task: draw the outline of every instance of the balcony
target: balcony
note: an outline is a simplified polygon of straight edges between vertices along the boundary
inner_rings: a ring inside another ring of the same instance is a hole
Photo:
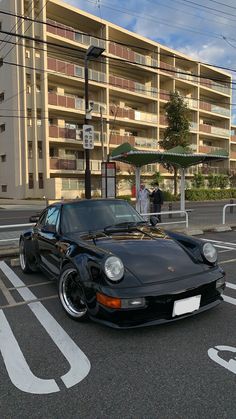
[[[60,73],[63,75],[81,78],[84,79],[84,67],[72,64],[65,61],[60,60],[49,57],[48,56],[47,65],[47,69],[52,71],[53,72]],[[106,74],[103,72],[95,70],[89,69],[89,80],[99,82],[106,82]]]
[[[184,100],[188,107],[196,109],[198,108],[198,101],[190,97],[183,97]],[[166,90],[161,89],[160,88],[159,99],[167,101],[171,100],[170,99],[170,92]]]
[[[127,79],[113,75],[109,75],[109,83],[111,88],[111,86],[126,90],[143,95],[153,97],[157,97],[157,88],[152,87],[148,87],[144,84],[137,82],[133,80]]]
[[[50,169],[53,170],[60,170],[75,171],[73,170],[79,171],[83,171],[84,173],[85,167],[85,161],[81,159],[69,159],[57,157],[52,157],[54,158],[50,158]],[[91,171],[96,172],[100,172],[101,170],[101,161],[99,160],[90,160],[90,167]]]
[[[168,121],[166,116],[164,115],[160,115],[159,118],[159,124],[165,126],[169,125],[168,124]]]
[[[229,137],[230,135],[230,130],[205,124],[199,124],[199,131],[210,134],[217,135],[215,136]]]
[[[71,140],[79,141],[82,145],[82,130],[78,128],[59,127],[55,125],[50,125],[49,128],[49,137],[54,139]],[[98,143],[101,143],[101,133],[98,131],[94,131],[94,141]],[[104,142],[106,145],[106,135],[105,133],[103,134]]]
[[[141,148],[145,148],[150,149],[157,148],[157,140],[149,138],[139,137],[130,135],[126,135],[112,134],[110,138],[110,144],[119,145],[128,142],[130,145],[135,146]]]
[[[57,35],[72,41],[80,43],[87,46],[93,45],[105,48],[105,41],[101,40],[94,36],[90,36],[84,33],[82,33],[74,28],[69,26],[64,25],[56,21],[49,19],[47,19],[47,32]]]
[[[110,53],[126,60],[142,65],[149,65],[156,66],[158,65],[158,61],[149,56],[144,55],[136,52],[131,49],[110,41],[109,46],[109,53]]]
[[[232,159],[236,160],[236,151],[231,151],[230,154],[230,159]]]
[[[217,106],[217,105],[206,102],[200,101],[199,107],[200,109],[205,111],[210,112],[216,113],[220,115],[229,117],[230,115],[230,109],[225,108],[223,107]]]
[[[83,98],[78,98],[77,96],[73,96],[59,95],[55,93],[49,91],[48,96],[48,104],[50,105],[59,106],[67,108],[78,109],[82,111],[85,111],[85,102]],[[93,112],[96,113],[100,113],[101,108],[104,114],[106,111],[106,105],[103,103],[97,102],[93,102]]]
[[[213,80],[205,78],[200,78],[200,83],[201,87],[203,87],[211,89],[216,91],[222,93],[229,95],[230,95],[230,88],[228,85],[228,84],[223,83],[219,83]]]
[[[166,73],[173,77],[196,83],[196,77],[190,71],[176,67],[167,63],[161,61],[160,64],[160,69],[161,71]]]
[[[224,146],[220,147],[216,147],[204,145],[200,145],[199,148],[199,153],[206,153],[206,154],[210,153],[224,149]]]
[[[156,115],[152,113],[144,112],[132,109],[133,108],[122,108],[117,106],[111,105],[110,108],[110,115],[125,119],[133,120],[142,122],[146,122],[154,124],[156,124],[158,120],[157,115]]]

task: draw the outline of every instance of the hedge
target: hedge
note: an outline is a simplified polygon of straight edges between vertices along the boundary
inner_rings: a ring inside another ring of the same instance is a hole
[[[214,200],[227,199],[232,198],[236,198],[236,189],[200,189],[194,188],[196,189],[187,189],[185,192],[185,199],[191,201],[195,201]]]

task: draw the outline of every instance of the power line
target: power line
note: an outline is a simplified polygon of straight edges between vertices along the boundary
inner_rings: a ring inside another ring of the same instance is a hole
[[[236,70],[230,68],[217,65],[214,65],[206,62],[198,61],[194,59],[190,58],[190,59],[183,57],[176,56],[176,54],[174,53],[166,53],[150,50],[150,49],[131,44],[127,43],[124,43],[116,41],[92,34],[79,31],[76,30],[68,27],[71,33],[77,34],[80,35],[84,35],[91,36],[99,40],[116,43],[115,44],[127,47],[131,47],[148,52],[153,51],[156,55],[160,55],[168,57],[175,57],[179,59],[177,60],[181,60],[189,62],[189,61],[202,64],[202,65],[206,65],[210,67],[217,68],[224,70],[236,72]],[[26,20],[37,23],[50,26],[57,29],[61,29],[61,26],[56,25],[50,22],[50,23],[44,21],[32,19],[28,17],[18,15],[8,12],[1,10],[0,9],[0,14],[10,15],[14,16],[19,17]],[[222,35],[219,35],[219,39],[222,39]],[[233,38],[228,38],[230,39],[236,42]],[[32,40],[38,41],[38,39],[34,39]],[[42,42],[48,42],[46,41],[42,40]],[[156,41],[152,41],[150,42],[154,42]],[[155,46],[152,47],[156,48]]]

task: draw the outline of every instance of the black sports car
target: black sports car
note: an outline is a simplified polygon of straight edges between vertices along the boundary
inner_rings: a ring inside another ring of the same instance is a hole
[[[46,208],[38,218],[37,224],[20,236],[20,259],[21,269],[25,272],[31,272],[39,269],[57,280],[59,297],[61,304],[68,315],[78,321],[88,316],[92,319],[116,328],[125,328],[156,324],[171,321],[191,315],[213,307],[222,300],[221,295],[225,285],[224,272],[217,264],[217,252],[212,244],[183,235],[158,229],[153,218],[150,223],[142,218],[131,205],[125,201],[116,199],[82,200],[56,203]]]

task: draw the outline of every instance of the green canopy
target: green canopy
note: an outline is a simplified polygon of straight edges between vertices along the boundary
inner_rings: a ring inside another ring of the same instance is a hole
[[[181,198],[181,210],[185,211],[185,168],[202,163],[208,163],[212,161],[220,161],[228,158],[228,152],[223,149],[217,150],[209,154],[201,153],[194,153],[180,146],[178,146],[166,151],[142,151],[135,148],[128,143],[123,143],[111,152],[110,160],[120,161],[135,166],[136,184],[136,195],[139,190],[140,184],[140,168],[145,165],[153,163],[161,163],[159,164],[167,163],[172,164],[180,168],[181,174],[181,182],[180,186]],[[136,201],[136,208],[137,206],[137,199]]]
[[[218,150],[208,154],[202,153],[193,153],[187,150],[181,146],[178,146],[166,151],[142,151],[135,148],[128,143],[124,143],[114,149],[111,154],[110,159],[133,165],[137,167],[153,163],[168,163],[173,164],[181,168],[185,168],[202,163],[207,163],[211,161],[223,160],[228,158],[228,153],[224,150]]]

